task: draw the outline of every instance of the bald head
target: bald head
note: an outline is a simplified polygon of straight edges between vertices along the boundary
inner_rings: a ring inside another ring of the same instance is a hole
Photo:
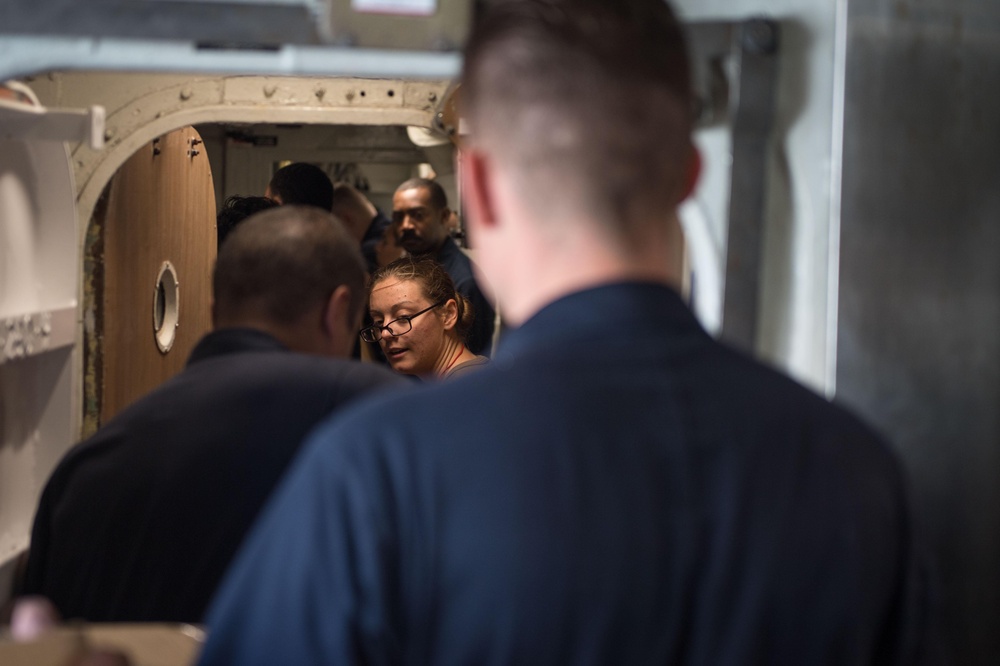
[[[365,265],[356,241],[333,215],[309,206],[280,206],[251,216],[233,231],[219,252],[213,278],[214,310],[217,327],[246,325],[250,322],[260,321],[283,327],[293,326],[310,313],[323,308],[338,287],[345,286],[350,294],[350,315],[359,315],[364,305]]]
[[[360,242],[377,213],[375,206],[369,201],[365,195],[349,184],[340,182],[334,185],[331,208],[333,214],[342,220],[354,237]]]

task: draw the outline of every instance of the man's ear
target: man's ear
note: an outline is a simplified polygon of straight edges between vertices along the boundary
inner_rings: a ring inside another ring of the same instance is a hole
[[[462,149],[460,164],[460,174],[464,201],[469,219],[473,227],[488,228],[495,226],[498,219],[493,188],[493,179],[492,166],[489,160],[483,153],[471,148]]]
[[[346,357],[351,353],[357,332],[358,323],[352,307],[351,290],[345,285],[340,285],[333,292],[329,298],[323,311],[322,326],[333,356]]]

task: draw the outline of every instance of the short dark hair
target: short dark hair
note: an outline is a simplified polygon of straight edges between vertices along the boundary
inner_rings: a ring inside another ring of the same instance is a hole
[[[282,204],[295,204],[316,206],[326,211],[332,211],[333,185],[328,175],[320,168],[312,164],[299,162],[287,165],[275,172],[269,184],[270,191],[281,199]]]
[[[569,205],[580,205],[624,240],[638,240],[633,232],[647,220],[660,218],[683,197],[691,144],[693,105],[688,59],[681,26],[664,0],[508,0],[486,3],[466,44],[460,102],[470,130],[469,140],[509,167],[517,188],[544,219],[556,216]]]
[[[331,197],[331,210],[337,215],[342,211],[351,211],[360,214],[367,212],[367,208],[370,203],[365,195],[356,188],[348,183],[339,182],[334,184],[333,193]]]
[[[425,297],[433,303],[454,299],[457,304],[457,320],[455,329],[459,339],[465,342],[475,317],[475,312],[470,302],[456,290],[453,280],[441,264],[430,258],[403,257],[390,263],[374,272],[370,281],[369,294],[376,284],[390,278],[401,280],[413,280],[420,284]]]
[[[429,192],[431,205],[440,210],[448,209],[448,203],[446,194],[442,186],[436,181],[424,178],[411,178],[400,185],[395,191],[398,192],[409,189],[423,188]]]
[[[226,199],[218,213],[216,222],[217,230],[217,244],[220,248],[225,239],[237,225],[248,217],[258,212],[272,208],[278,205],[275,201],[266,197],[258,196],[231,196]]]
[[[356,240],[350,236],[343,224],[331,214],[313,207],[292,205],[276,207],[251,216],[235,229],[219,253],[213,276],[213,290],[216,318],[220,321],[234,320],[250,315],[261,316],[273,322],[284,324],[293,323],[318,304],[324,304],[338,286],[345,285],[350,289],[353,315],[360,314],[366,303],[366,267]]]

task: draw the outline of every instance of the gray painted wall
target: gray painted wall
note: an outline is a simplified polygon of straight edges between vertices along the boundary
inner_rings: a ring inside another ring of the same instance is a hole
[[[834,208],[839,176],[838,112],[836,94],[842,72],[837,51],[838,5],[830,0],[671,0],[684,20],[741,20],[762,14],[781,22],[779,68],[764,229],[762,282],[759,295],[759,355],[821,393],[834,391],[835,307],[837,248],[829,242],[838,222]],[[693,201],[707,219],[715,237],[724,239],[727,233],[726,218],[730,177],[729,132],[725,127],[699,132],[698,144],[703,153],[704,175]]]
[[[845,111],[837,399],[852,405],[892,439],[911,472],[918,515],[934,552],[946,636],[955,650],[956,664],[1000,664],[1000,381],[1000,4],[993,0],[912,2],[887,0],[854,0],[849,7]]]

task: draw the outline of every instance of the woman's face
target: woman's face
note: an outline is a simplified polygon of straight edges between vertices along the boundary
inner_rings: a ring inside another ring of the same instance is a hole
[[[391,367],[399,373],[419,376],[432,374],[447,350],[446,316],[449,302],[411,319],[411,331],[395,337],[384,329],[379,343]],[[401,280],[391,277],[377,283],[373,286],[370,298],[370,313],[375,325],[382,326],[402,317],[418,313],[434,304],[425,296],[419,282],[412,280]]]

